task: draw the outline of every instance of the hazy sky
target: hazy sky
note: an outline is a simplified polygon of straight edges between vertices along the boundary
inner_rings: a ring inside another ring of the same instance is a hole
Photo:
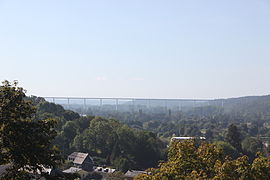
[[[27,89],[29,94],[41,96],[72,96],[95,97],[140,97],[163,98],[215,98],[270,94],[270,0],[264,0],[131,0],[72,0],[0,0],[0,80],[19,80],[20,85]]]

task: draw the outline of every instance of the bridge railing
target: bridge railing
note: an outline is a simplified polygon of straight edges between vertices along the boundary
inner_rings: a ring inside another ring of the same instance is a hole
[[[127,111],[133,111],[143,109],[141,108],[147,109],[158,108],[166,110],[170,109],[171,110],[180,111],[186,108],[193,108],[207,106],[212,105],[222,107],[224,106],[224,100],[195,99],[158,99],[136,98],[95,98],[73,97],[44,97],[47,101],[62,105],[67,109],[73,110],[76,108],[80,108],[84,111],[86,111],[90,108],[108,109],[118,111],[118,110]]]

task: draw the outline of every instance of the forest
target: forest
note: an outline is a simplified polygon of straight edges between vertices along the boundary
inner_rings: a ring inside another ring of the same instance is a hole
[[[48,102],[42,98],[34,96],[27,97],[23,88],[18,87],[16,82],[12,83],[5,81],[0,88],[0,148],[1,152],[0,164],[13,164],[3,179],[29,179],[28,172],[42,171],[42,166],[49,167],[53,166],[63,170],[71,165],[66,159],[68,155],[75,151],[89,153],[93,158],[96,166],[107,166],[112,167],[123,173],[129,170],[140,170],[149,172],[148,175],[139,175],[136,179],[159,179],[163,177],[170,179],[226,179],[230,177],[234,179],[255,179],[259,176],[264,179],[270,175],[269,143],[270,135],[269,113],[270,102],[269,98],[256,99],[256,103],[248,101],[240,106],[234,107],[235,102],[228,104],[222,109],[212,106],[200,107],[187,111],[157,113],[141,112],[127,113],[122,112],[110,113],[104,112],[104,116],[82,116],[78,113],[65,109],[60,105]],[[199,142],[192,141],[180,142],[171,142],[171,138],[175,136],[196,137],[205,136],[207,141]],[[232,170],[236,174],[229,174]]]

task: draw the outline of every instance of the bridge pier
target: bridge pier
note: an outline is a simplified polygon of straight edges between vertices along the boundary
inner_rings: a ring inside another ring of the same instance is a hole
[[[120,100],[116,99],[115,98],[116,104],[116,108],[115,106],[116,110],[117,112],[118,110],[118,104],[119,102],[118,101]]]
[[[67,98],[67,108],[70,109],[70,100],[71,99]]]
[[[100,109],[102,109],[102,99],[100,99]]]
[[[132,110],[134,113],[135,109],[135,99],[132,99]]]
[[[182,111],[182,102],[180,100],[178,103],[178,110],[181,111]]]
[[[148,99],[147,102],[147,107],[149,110],[150,106],[150,99]]]
[[[86,98],[84,98],[84,114],[86,114]]]

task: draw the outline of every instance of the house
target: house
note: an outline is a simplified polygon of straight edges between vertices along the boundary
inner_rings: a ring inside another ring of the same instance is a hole
[[[68,156],[68,160],[73,162],[73,165],[77,168],[81,168],[83,170],[88,171],[92,171],[93,169],[93,164],[94,164],[93,160],[89,155],[88,153],[74,152]]]

